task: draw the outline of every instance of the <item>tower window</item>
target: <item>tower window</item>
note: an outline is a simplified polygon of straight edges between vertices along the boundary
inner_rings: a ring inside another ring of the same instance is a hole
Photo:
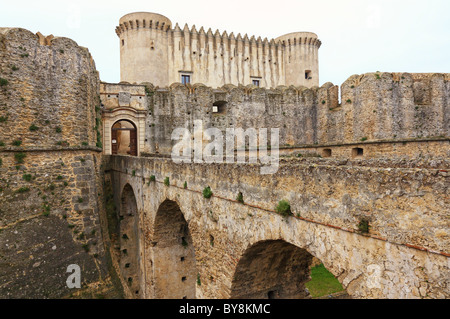
[[[190,83],[190,75],[181,75],[181,82],[182,84],[186,84]]]
[[[254,85],[259,87],[260,85],[260,80],[254,80],[252,81],[253,85]]]
[[[309,80],[312,79],[312,75],[311,77],[312,73],[311,70],[306,70],[305,73],[305,79]]]
[[[125,41],[123,39],[121,40],[122,46],[124,46]]]

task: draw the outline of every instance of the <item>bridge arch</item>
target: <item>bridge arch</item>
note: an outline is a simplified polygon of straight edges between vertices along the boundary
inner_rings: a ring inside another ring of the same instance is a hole
[[[153,263],[152,263],[155,281],[155,298],[160,299],[194,299],[196,296],[197,272],[196,268],[195,251],[189,226],[179,205],[176,201],[165,199],[159,206],[154,220],[153,235]]]
[[[309,271],[313,256],[307,251],[283,240],[264,240],[256,243],[247,248],[237,264],[232,282],[230,299],[297,299],[308,298],[309,294],[305,288],[305,283],[310,280]]]
[[[124,187],[121,194],[119,214],[119,245],[120,247],[119,262],[120,271],[123,278],[124,286],[128,288],[129,294],[135,298],[139,298],[141,296],[140,285],[140,273],[139,242],[139,220],[137,203],[135,193],[131,185],[127,183]]]

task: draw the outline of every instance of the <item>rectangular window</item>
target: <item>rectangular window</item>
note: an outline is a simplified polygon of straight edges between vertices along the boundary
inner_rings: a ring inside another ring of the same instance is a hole
[[[260,85],[260,81],[258,80],[253,80],[252,82],[254,83],[252,84],[259,87]]]
[[[182,84],[186,84],[190,83],[190,75],[181,75],[181,82]]]
[[[311,70],[306,70],[305,73],[305,79],[309,80],[312,79],[311,74],[312,76],[311,72],[312,74]]]
[[[353,148],[352,151],[352,155],[353,159],[355,157],[362,157],[364,154],[364,150],[361,148]]]

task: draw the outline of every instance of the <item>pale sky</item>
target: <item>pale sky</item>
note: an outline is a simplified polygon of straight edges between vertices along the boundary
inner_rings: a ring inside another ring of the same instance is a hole
[[[163,0],[157,1],[145,0],[114,0],[104,1],[86,0],[56,1],[50,0],[28,1],[12,1],[0,0],[0,27],[20,27],[47,35],[51,34],[71,38],[80,45],[88,48],[93,56],[102,81],[115,83],[120,81],[119,42],[115,29],[121,16],[131,12],[144,11],[159,13],[169,18],[174,25],[178,22],[182,28],[186,22],[191,27],[194,23],[198,29],[202,26],[208,29],[259,36],[270,39],[292,32],[309,31],[317,34],[322,42],[319,54],[320,86],[328,81],[340,86],[350,75],[376,71],[389,72],[427,72],[450,73],[450,0],[417,1],[413,0],[284,0],[230,0],[226,1],[198,0]]]

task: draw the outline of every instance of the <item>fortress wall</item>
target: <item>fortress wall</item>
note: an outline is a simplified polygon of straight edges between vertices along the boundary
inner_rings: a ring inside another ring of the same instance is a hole
[[[21,146],[46,147],[55,146],[59,142],[66,142],[72,146],[81,146],[83,142],[95,146],[97,139],[96,133],[92,128],[96,126],[95,119],[95,106],[99,106],[98,93],[98,74],[91,56],[87,49],[78,46],[72,40],[65,38],[54,38],[51,45],[39,45],[38,37],[30,32],[23,29],[12,29],[8,31],[2,29],[1,39],[0,62],[1,77],[8,82],[0,88],[0,116],[5,119],[0,125],[0,139],[9,146],[15,140],[22,140]]]
[[[329,157],[342,158],[344,164],[347,159],[358,158],[366,158],[375,159],[388,158],[400,161],[405,161],[405,158],[445,158],[450,156],[450,139],[421,139],[389,140],[377,142],[362,142],[350,144],[326,144],[308,145],[300,147],[283,147],[280,151],[281,155],[293,157]],[[357,156],[352,152],[356,148],[363,149],[364,156]],[[327,153],[326,150],[331,151],[331,154]]]
[[[353,122],[353,126],[346,126],[346,138],[355,142],[365,138],[374,139],[416,138],[429,137],[448,136],[449,124],[444,114],[448,113],[448,100],[449,94],[448,90],[449,74],[423,74],[369,73],[359,76],[354,76],[348,79],[342,86],[342,104],[352,104],[346,107],[354,116],[345,115],[349,122]]]
[[[226,128],[280,128],[280,146],[328,145],[332,148],[347,144],[352,145],[368,142],[384,141],[388,143],[404,143],[416,140],[440,140],[448,138],[450,123],[448,113],[449,87],[448,74],[415,74],[369,73],[362,75],[354,75],[342,84],[340,92],[338,87],[329,82],[319,88],[291,87],[280,86],[271,90],[260,88],[228,85],[217,89],[200,85],[187,86],[179,84],[174,84],[168,88],[155,90],[149,98],[149,107],[152,111],[148,118],[149,125],[146,129],[147,143],[153,144],[148,149],[153,150],[157,148],[160,153],[170,153],[173,143],[170,139],[173,131],[176,127],[188,127],[192,133],[194,120],[203,120],[204,128],[215,127],[225,132]],[[213,113],[213,104],[221,101],[226,102],[222,112]],[[372,156],[386,154],[371,147],[372,151],[366,154]],[[422,148],[413,142],[407,155],[414,156],[414,147]],[[431,154],[446,154],[446,151]],[[394,148],[390,147],[391,152],[396,152]]]
[[[81,279],[84,286],[94,283],[100,284],[108,275],[101,228],[101,218],[103,191],[101,168],[102,162],[101,144],[101,124],[98,74],[89,51],[66,38],[39,37],[24,29],[0,29],[0,78],[5,79],[0,90],[0,116],[6,119],[0,123],[0,218],[0,298],[58,298],[77,292],[66,287],[67,267],[74,263],[81,267]],[[21,140],[21,145],[12,143]]]
[[[80,266],[83,287],[107,278],[108,274],[99,215],[102,207],[99,201],[103,193],[100,177],[101,153],[84,150],[76,151],[26,152],[26,157],[18,170],[17,163],[12,152],[0,152],[3,163],[1,167],[0,195],[0,298],[60,298],[75,293],[78,289],[69,289],[66,285],[67,277],[71,274],[66,272],[69,265],[74,264]],[[24,180],[26,175],[30,175],[30,180]]]
[[[150,104],[153,111],[151,118],[152,126],[147,137],[155,139],[160,153],[170,152],[172,144],[170,140],[173,129],[177,127],[185,127],[186,123],[192,133],[194,120],[202,120],[205,129],[211,127],[219,128],[225,133],[226,128],[233,127],[246,129],[251,128],[280,128],[280,145],[314,144],[316,137],[316,123],[314,119],[316,115],[315,94],[312,90],[306,89],[300,94],[296,88],[280,88],[271,92],[260,88],[245,89],[241,87],[230,86],[217,90],[200,85],[194,86],[195,93],[184,85],[174,84],[169,89],[157,90],[151,99]],[[226,100],[225,111],[219,114],[213,113],[213,103]]]

